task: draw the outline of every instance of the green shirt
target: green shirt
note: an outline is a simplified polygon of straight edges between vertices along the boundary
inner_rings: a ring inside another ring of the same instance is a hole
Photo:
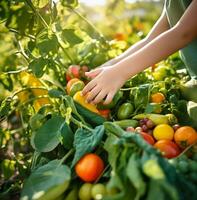
[[[165,3],[165,7],[166,13],[170,26],[172,27],[177,23],[184,13],[185,11],[192,1],[193,0],[166,0]],[[192,78],[197,79],[197,39],[196,39],[190,43],[184,48],[180,50],[180,55],[187,68],[189,73]],[[195,20],[197,19],[192,19]]]

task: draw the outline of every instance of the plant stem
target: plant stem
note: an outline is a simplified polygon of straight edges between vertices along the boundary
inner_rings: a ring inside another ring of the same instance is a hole
[[[73,154],[75,150],[74,149],[73,147],[72,149],[70,149],[60,161],[59,165],[60,165],[64,162],[65,162],[68,157]]]
[[[28,67],[24,67],[24,68],[18,70],[5,72],[3,72],[1,73],[6,75],[7,74],[15,74],[19,73],[23,71],[25,71],[29,68]]]
[[[27,37],[35,41],[36,38],[32,35],[27,34],[23,34],[23,36]],[[16,30],[12,28],[10,28],[9,31],[17,34],[20,35],[19,31]]]
[[[91,132],[93,130],[91,128],[86,125],[85,125],[81,122],[77,120],[73,117],[71,115],[71,121],[79,127],[80,127],[84,128]]]

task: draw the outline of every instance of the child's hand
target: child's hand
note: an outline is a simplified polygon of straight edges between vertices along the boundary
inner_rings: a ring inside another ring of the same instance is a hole
[[[84,95],[88,93],[87,100],[89,102],[96,104],[105,99],[104,104],[109,104],[112,100],[114,96],[118,89],[120,89],[125,82],[126,81],[124,77],[122,75],[121,77],[121,72],[115,67],[111,66],[109,67],[105,67],[96,69],[92,71],[86,73],[87,76],[93,78],[95,78],[87,84],[83,90],[82,93]]]

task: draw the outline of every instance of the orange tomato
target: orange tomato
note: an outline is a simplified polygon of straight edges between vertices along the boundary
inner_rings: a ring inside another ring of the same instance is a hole
[[[161,103],[165,100],[165,96],[160,92],[158,92],[156,93],[151,95],[151,102],[154,103]]]
[[[182,148],[185,148],[197,142],[197,132],[192,127],[188,126],[185,126],[178,128],[175,133],[174,135],[174,139],[177,144]]]
[[[154,147],[160,150],[164,157],[169,158],[173,158],[178,156],[181,152],[177,144],[169,140],[161,140],[157,141],[154,145]]]
[[[93,153],[89,153],[82,157],[78,162],[75,167],[75,171],[78,176],[84,181],[86,182],[90,182],[94,181],[100,176],[104,169],[104,163],[102,159],[97,155]]]
[[[66,90],[69,95],[71,87],[75,82],[80,81],[78,78],[74,78],[70,80],[69,80],[66,86]]]

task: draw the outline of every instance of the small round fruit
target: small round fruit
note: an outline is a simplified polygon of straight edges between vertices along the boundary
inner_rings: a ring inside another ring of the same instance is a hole
[[[70,89],[70,94],[68,95],[73,96],[74,96],[76,92],[83,90],[83,89],[85,86],[84,82],[82,81],[78,81],[74,83],[73,83]]]
[[[141,131],[142,133],[142,128],[141,127],[137,127],[136,126],[135,131],[140,133]]]
[[[93,185],[91,192],[92,198],[95,200],[99,200],[103,199],[103,196],[106,195],[107,192],[106,189],[105,185],[104,185],[100,183]]]
[[[151,102],[154,103],[161,103],[165,100],[165,96],[160,92],[158,92],[156,93],[151,95]]]
[[[173,140],[174,135],[174,131],[172,127],[166,124],[162,124],[158,125],[154,128],[153,133],[154,138],[157,140],[162,140],[164,139],[169,140]]]
[[[152,129],[155,125],[152,120],[149,119],[146,123],[146,126],[150,129]]]
[[[102,159],[97,155],[93,153],[89,153],[82,157],[78,162],[75,167],[75,171],[76,173],[83,181],[90,182],[94,181],[100,176],[104,169],[104,163]]]
[[[69,80],[66,86],[66,90],[68,94],[70,94],[70,90],[72,85],[76,82],[81,81],[77,78],[72,78],[74,79]]]
[[[78,195],[80,200],[91,200],[92,198],[91,193],[93,185],[90,183],[85,183],[80,187]]]
[[[135,131],[134,127],[130,126],[126,128],[126,131],[129,132],[134,132]]]
[[[148,132],[148,127],[146,125],[142,125],[142,131],[146,132],[147,130]]]
[[[155,142],[152,136],[147,133],[143,132],[140,133],[140,134],[144,139],[145,141],[151,145],[154,145]]]
[[[197,135],[196,130],[189,126],[184,126],[180,128],[175,132],[174,137],[175,142],[182,148],[185,148],[197,142]]]
[[[132,104],[130,103],[124,103],[119,107],[118,111],[117,116],[119,120],[126,119],[128,119],[133,112],[134,108]]]
[[[160,150],[164,157],[169,158],[173,158],[178,156],[181,152],[178,146],[178,145],[173,142],[169,140],[161,140],[157,141],[154,145],[155,148]]]

